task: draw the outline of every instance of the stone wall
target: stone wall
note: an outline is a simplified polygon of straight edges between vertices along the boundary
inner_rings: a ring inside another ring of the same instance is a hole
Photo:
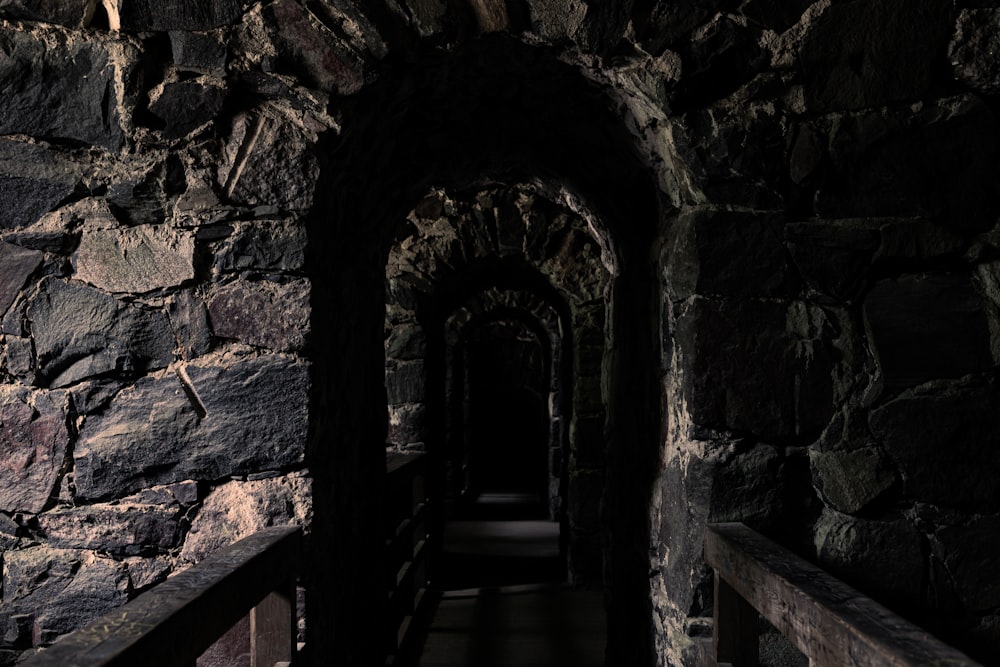
[[[611,654],[619,664],[684,664],[694,659],[690,636],[705,630],[706,593],[699,546],[705,521],[742,519],[989,663],[1000,645],[1000,589],[992,572],[999,518],[996,363],[1000,356],[1000,186],[997,182],[1000,4],[991,0],[847,0],[575,1],[319,0],[29,3],[16,0],[0,5],[0,538],[3,566],[0,636],[4,657],[46,643],[258,525],[315,518],[310,548],[312,643],[319,658],[375,665],[379,635],[360,622],[380,613],[360,597],[378,583],[380,464],[385,438],[383,329],[385,261],[399,225],[432,188],[540,183],[591,224],[616,267],[607,298],[602,382],[578,398],[594,400],[606,475],[601,506]]]
[[[0,608],[0,663],[25,649],[43,645],[115,607],[218,548],[271,523],[309,523],[311,495],[305,452],[308,429],[310,282],[305,273],[306,228],[302,215],[311,197],[308,166],[300,160],[285,165],[280,151],[302,151],[309,130],[260,97],[243,102],[231,76],[242,59],[229,45],[241,32],[242,7],[235,3],[186,14],[129,3],[120,17],[92,16],[87,3],[5,3],[0,61],[0,315],[3,319],[0,364],[0,543],[4,575]]]

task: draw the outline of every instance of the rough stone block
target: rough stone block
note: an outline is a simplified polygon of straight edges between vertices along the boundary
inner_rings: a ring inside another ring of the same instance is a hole
[[[414,445],[418,443],[423,443],[425,438],[424,425],[426,410],[424,404],[406,404],[402,405],[390,405],[388,409],[388,431],[387,438],[388,442],[398,446]]]
[[[128,574],[132,588],[135,592],[140,592],[164,581],[170,573],[172,568],[170,559],[166,557],[131,557],[123,560],[128,570]]]
[[[6,336],[6,358],[2,361],[6,371],[26,385],[34,385],[37,379],[34,358],[34,352],[31,339],[26,337]]]
[[[282,271],[301,271],[305,262],[305,250],[307,242],[306,230],[302,223],[294,221],[275,221],[260,220],[246,223],[235,223],[231,225],[232,232],[214,248],[213,270],[217,272],[227,272],[253,270]]]
[[[165,367],[173,361],[174,340],[165,313],[147,310],[118,302],[112,296],[78,283],[48,277],[42,283],[38,292],[27,306],[26,315],[34,340],[39,374],[51,386],[64,386],[84,378],[110,372],[138,373]]]
[[[80,28],[88,23],[93,13],[93,3],[87,0],[4,0],[0,5],[0,18],[57,24],[72,28]]]
[[[124,565],[109,558],[103,558],[87,551],[52,549],[41,546],[5,553],[3,583],[4,599],[3,612],[0,616],[0,632],[9,625],[11,616],[24,613],[33,614],[33,642],[36,646],[50,644],[59,636],[83,626],[126,602],[128,594],[128,576]]]
[[[196,72],[204,74],[219,73],[224,72],[227,58],[227,47],[216,35],[183,31],[171,31],[170,36],[174,66],[179,70]]]
[[[904,276],[896,280],[879,281],[864,300],[864,313],[871,340],[871,346],[878,360],[884,382],[890,386],[906,386],[937,378],[954,378],[991,368],[993,364],[989,329],[981,299],[973,288],[969,276],[944,274]]]
[[[209,80],[184,80],[165,84],[149,105],[149,111],[165,122],[164,135],[167,139],[177,139],[185,137],[213,121],[220,111],[226,96],[226,90],[219,84]]]
[[[791,438],[818,434],[832,416],[834,395],[838,391],[832,376],[834,357],[826,342],[832,337],[832,327],[822,309],[801,304],[784,304],[772,302],[717,302],[696,298],[687,303],[677,319],[677,335],[684,381],[684,395],[691,418],[695,424],[712,428],[748,431],[767,438]]]
[[[1000,516],[987,516],[976,520],[966,527],[945,527],[935,533],[936,549],[940,554],[958,597],[968,610],[983,612],[1000,607],[1000,578],[983,575],[995,571],[996,556],[1000,551]]]
[[[786,30],[799,21],[803,13],[809,6],[813,4],[812,0],[744,0],[739,9],[740,13],[761,25],[776,32],[780,33]]]
[[[273,355],[242,359],[225,357],[209,359],[204,357],[184,367],[182,381],[171,372],[145,377],[121,392],[103,412],[90,415],[81,430],[74,452],[78,498],[93,499],[120,496],[149,486],[190,479],[209,480],[266,469],[281,469],[300,462],[304,453],[308,411],[309,365],[288,357]]]
[[[74,193],[80,181],[82,169],[79,165],[67,160],[54,151],[43,145],[0,138],[0,229],[14,229],[32,224]],[[0,108],[5,103],[0,99]]]
[[[903,477],[904,491],[910,498],[946,507],[976,507],[981,511],[1000,511],[1000,488],[992,471],[1000,469],[1000,412],[995,407],[1000,404],[1000,391],[992,387],[969,387],[931,393],[908,392],[873,411],[870,417],[871,432],[883,443],[890,458],[898,467]]]
[[[310,286],[307,280],[298,280],[285,284],[280,284],[267,281],[251,282],[239,281],[213,290],[207,304],[209,317],[214,334],[219,337],[238,340],[247,344],[284,352],[302,349],[309,331],[310,313]]]
[[[781,238],[783,218],[780,214],[709,209],[699,209],[684,214],[677,220],[674,238],[667,245],[669,253],[666,270],[667,289],[673,299],[681,300],[695,294],[710,296],[762,296],[775,294],[784,283],[786,271],[784,245]]]
[[[861,510],[894,485],[897,476],[883,463],[875,448],[863,448],[852,451],[843,451],[811,452],[810,456],[814,477],[814,484],[825,500],[835,509],[841,512],[852,514]]]
[[[881,223],[881,242],[877,257],[879,261],[888,260],[912,260],[925,261],[959,256],[966,247],[967,240],[957,232],[925,220],[915,219],[886,220]]]
[[[406,4],[409,10],[414,26],[421,37],[429,37],[442,31],[443,25],[447,19],[447,15],[449,7],[447,0],[406,0]]]
[[[113,505],[103,504],[53,510],[41,515],[38,520],[39,528],[46,537],[48,546],[59,548],[97,550],[111,553],[117,556],[169,550],[180,545],[180,509],[176,505],[163,507],[122,503]]]
[[[31,393],[15,386],[0,386],[0,471],[0,510],[10,512],[23,511],[33,513],[41,512],[54,494],[65,460],[69,437],[66,420],[65,399],[61,392],[43,392]]]
[[[773,525],[781,511],[781,480],[782,458],[775,447],[759,444],[744,452],[737,454],[730,460],[716,468],[712,481],[712,491],[709,521],[714,522],[739,521],[761,530]]]
[[[179,285],[194,278],[194,235],[160,224],[118,229],[101,229],[85,231],[74,257],[75,278],[109,292],[121,292],[141,293]]]
[[[921,603],[923,584],[927,581],[920,533],[905,518],[875,521],[851,517],[826,509],[817,521],[814,531],[814,540],[818,561],[821,566],[867,595],[889,606],[903,604],[917,606]]]
[[[290,524],[309,526],[312,514],[312,498],[311,479],[299,473],[256,481],[232,481],[213,489],[206,498],[192,525],[180,555],[181,561],[198,562],[213,552],[268,526]]]
[[[277,0],[264,10],[265,25],[274,26],[275,34],[272,38],[278,49],[278,61],[310,86],[324,91],[342,95],[348,95],[358,91],[364,83],[363,64],[339,39],[314,16],[294,0]]]
[[[114,215],[102,216],[102,224],[104,219],[121,219],[132,225],[160,224],[172,216],[179,196],[186,192],[187,184],[185,167],[178,153],[173,152],[146,169],[114,174],[115,179],[108,188],[107,200],[114,211]]]
[[[189,360],[207,353],[212,347],[211,330],[209,324],[207,306],[190,290],[185,290],[175,294],[168,302],[167,311],[182,358]]]
[[[206,30],[236,23],[243,13],[250,0],[131,0],[121,5],[120,12],[121,30],[138,32],[185,30]]]
[[[14,301],[29,276],[42,264],[43,254],[38,251],[23,248],[0,241],[0,318],[5,314]]]
[[[948,0],[928,0],[916,6],[906,0],[854,0],[849,2],[834,3],[814,18],[808,26],[800,50],[800,66],[805,76],[807,105],[815,111],[872,107],[903,100],[916,100],[924,97],[932,83],[939,56],[951,35],[953,4]]]
[[[305,211],[310,209],[319,172],[317,159],[310,149],[312,140],[301,130],[286,120],[275,116],[258,120],[243,116],[236,120],[230,142],[226,149],[229,159],[220,170],[220,183],[234,202],[250,206],[274,206],[282,210]],[[260,122],[259,133],[250,125]]]
[[[680,105],[703,104],[726,96],[751,79],[768,61],[768,55],[759,43],[761,30],[759,26],[734,15],[719,13],[692,33],[689,40],[678,47],[683,63],[682,76],[678,93]]]
[[[979,93],[989,96],[1000,95],[1000,34],[1000,7],[991,7],[978,9],[962,9],[959,13],[954,32],[948,51],[952,67],[957,79]]]
[[[415,403],[423,400],[426,380],[423,359],[405,362],[398,362],[392,367],[386,367],[386,385],[388,404],[394,404]]]
[[[0,134],[25,134],[36,137],[66,139],[104,147],[112,151],[118,150],[124,142],[115,89],[116,65],[105,43],[67,36],[61,32],[42,33],[3,29],[0,33]]]
[[[827,148],[828,167],[815,195],[815,210],[823,218],[921,217],[959,230],[976,232],[992,228],[1000,214],[1000,185],[994,177],[995,164],[1000,157],[1000,135],[997,117],[984,102],[969,94],[924,104],[915,111],[909,105],[839,117],[830,125]]]
[[[840,300],[850,300],[858,293],[880,242],[879,232],[865,221],[847,221],[802,222],[790,224],[785,228],[785,237],[795,265],[806,284],[813,290]]]
[[[421,359],[426,356],[426,338],[421,328],[407,323],[393,326],[387,340],[385,354],[387,359],[401,360],[410,360]]]

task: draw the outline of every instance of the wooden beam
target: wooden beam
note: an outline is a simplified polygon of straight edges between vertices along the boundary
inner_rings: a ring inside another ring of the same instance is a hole
[[[707,528],[705,542],[705,560],[734,591],[745,599],[810,659],[810,664],[815,667],[850,665],[858,667],[916,666],[954,667],[979,665],[973,660],[818,568],[741,524],[713,524]]]
[[[715,576],[713,650],[718,664],[730,663],[735,667],[759,667],[759,640],[758,623],[759,615],[755,609],[721,577],[717,570]]]
[[[292,661],[296,639],[296,612],[295,583],[293,579],[289,579],[281,586],[262,600],[250,613],[250,656],[251,667],[272,667],[279,663]]]
[[[282,526],[265,529],[209,556],[206,560],[177,574],[123,606],[107,614],[88,626],[63,637],[25,662],[28,667],[172,667],[195,664],[197,658],[232,626],[273,591],[285,585],[297,570],[301,531],[298,526]]]

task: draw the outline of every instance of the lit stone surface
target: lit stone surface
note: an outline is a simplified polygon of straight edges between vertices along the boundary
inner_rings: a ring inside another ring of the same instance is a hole
[[[85,235],[74,257],[75,278],[110,292],[128,292],[141,293],[181,284],[194,278],[193,256],[194,242],[191,235],[164,225],[144,225],[132,228],[95,230]]]

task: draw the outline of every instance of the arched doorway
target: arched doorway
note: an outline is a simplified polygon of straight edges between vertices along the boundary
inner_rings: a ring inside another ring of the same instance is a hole
[[[383,382],[382,303],[359,302],[356,294],[384,294],[384,264],[396,225],[432,185],[461,188],[484,178],[510,184],[538,179],[559,184],[559,198],[576,202],[602,230],[617,264],[605,326],[614,343],[598,365],[607,368],[607,381],[598,380],[597,393],[608,406],[600,447],[606,458],[605,488],[596,543],[602,545],[609,601],[609,657],[618,664],[646,664],[652,657],[652,626],[648,586],[649,498],[657,466],[660,423],[655,259],[648,256],[659,220],[655,185],[633,148],[633,140],[596,86],[544,50],[498,35],[473,41],[449,53],[434,51],[412,54],[408,61],[387,63],[385,75],[344,109],[343,133],[330,148],[320,189],[325,198],[313,217],[318,282],[332,289],[318,291],[314,335],[330,352],[318,355],[314,455],[317,483],[313,557],[318,574],[315,589],[330,613],[320,612],[312,630],[318,654],[340,659],[346,664],[373,664],[379,639],[358,619],[381,617],[380,602],[367,597],[379,587],[378,532],[363,525],[379,514],[386,424]]]

